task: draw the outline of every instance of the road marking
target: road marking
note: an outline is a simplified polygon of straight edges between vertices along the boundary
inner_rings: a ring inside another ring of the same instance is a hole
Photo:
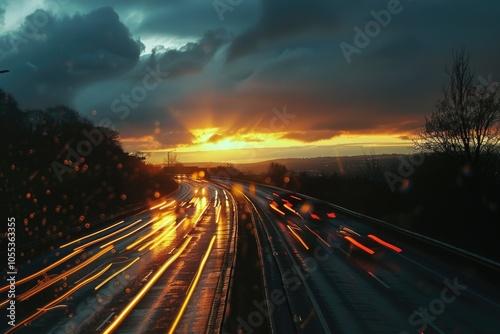
[[[390,287],[380,279],[372,273],[373,272],[368,271],[368,274],[371,276],[381,284],[388,289],[390,289]]]
[[[191,240],[190,236],[189,238],[186,238],[184,242],[176,253],[166,261],[158,271],[154,275],[150,281],[146,284],[143,287],[137,295],[133,299],[104,331],[105,334],[111,333],[115,331],[121,323],[128,315],[139,302],[155,283],[160,277],[168,268],[183,252]]]
[[[197,272],[194,277],[193,281],[191,283],[185,298],[184,302],[179,311],[175,319],[168,332],[170,334],[174,333],[181,319],[197,286],[202,273],[211,252],[214,243],[216,239],[216,235],[213,235],[209,245],[206,252],[203,257],[201,261]]]
[[[323,242],[326,245],[331,248],[331,245],[322,238],[319,234],[314,231],[306,224],[303,225],[312,233],[319,238],[319,240]]]
[[[419,315],[422,319],[436,331],[440,334],[445,334],[444,331],[443,331],[439,328],[429,319],[422,314],[417,311],[415,311],[415,314]]]
[[[95,330],[97,332],[101,331],[101,330],[106,324],[115,313],[116,312],[112,312]]]

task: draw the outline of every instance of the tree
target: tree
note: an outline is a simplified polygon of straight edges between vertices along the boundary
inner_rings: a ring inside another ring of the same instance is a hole
[[[268,171],[268,175],[271,179],[272,182],[278,186],[281,186],[284,182],[285,176],[287,175],[288,171],[287,167],[283,164],[277,163],[272,162],[269,166]]]
[[[177,154],[172,151],[168,151],[167,153],[167,157],[163,159],[163,163],[168,167],[178,166],[182,166],[182,164],[179,160]]]
[[[417,151],[428,153],[438,152],[461,158],[473,167],[480,166],[481,157],[486,156],[497,155],[499,151],[500,137],[500,112],[499,89],[490,83],[486,85],[475,85],[475,75],[470,66],[470,54],[464,49],[453,52],[453,65],[445,71],[449,77],[449,84],[443,88],[444,97],[437,104],[430,117],[425,117],[425,125],[415,138],[414,145]]]

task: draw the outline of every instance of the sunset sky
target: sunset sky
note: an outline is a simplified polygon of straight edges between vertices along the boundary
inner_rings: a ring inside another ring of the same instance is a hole
[[[97,123],[104,121],[118,130],[125,150],[147,152],[150,162],[161,162],[168,152],[175,150],[181,162],[211,161],[230,162],[249,162],[275,158],[344,155],[361,155],[372,147],[375,153],[409,152],[409,137],[432,110],[447,79],[445,67],[450,64],[452,50],[465,46],[470,52],[478,80],[498,80],[500,72],[500,45],[498,37],[500,5],[498,1],[431,0],[377,1],[263,0],[259,1],[195,0],[108,1],[92,0],[3,0],[0,4],[0,69],[9,69],[10,73],[0,76],[0,88],[14,95],[24,109],[44,108],[62,104],[70,106]],[[368,41],[356,35],[366,29]],[[346,55],[346,44],[357,50]]]

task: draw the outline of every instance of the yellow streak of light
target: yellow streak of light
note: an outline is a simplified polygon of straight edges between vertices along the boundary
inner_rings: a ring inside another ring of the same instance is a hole
[[[317,236],[319,240],[323,242],[323,243],[329,247],[331,247],[331,245],[326,241],[318,234],[308,226],[306,225],[304,226],[312,233],[316,236]]]
[[[42,274],[47,272],[62,263],[83,251],[83,249],[81,250],[75,251],[63,258],[57,261],[45,268],[29,276],[24,278],[17,281],[16,282],[16,286],[18,286],[34,278],[42,275]],[[8,285],[1,288],[0,289],[0,293],[9,289],[9,285]]]
[[[87,284],[95,280],[110,268],[112,264],[110,264],[99,272],[85,280],[81,282],[77,285],[56,299],[49,303],[43,307],[38,309],[38,311],[27,318],[18,323],[13,327],[5,333],[9,333],[13,331],[22,326],[27,326],[27,324],[38,317],[48,309],[49,309],[54,305],[65,299],[82,287]]]
[[[168,332],[170,334],[174,333],[187,307],[202,274],[204,268],[211,252],[214,243],[216,239],[216,235],[214,235],[211,240],[207,250],[201,262],[193,281],[190,287],[186,297],[177,315]]]
[[[301,237],[289,226],[291,225],[287,225],[287,227],[295,238],[303,245],[306,250],[309,250],[309,247]]]
[[[43,290],[52,285],[58,281],[64,278],[69,276],[79,270],[85,267],[100,257],[113,248],[112,246],[108,246],[108,247],[102,250],[98,253],[89,258],[88,260],[80,264],[65,272],[60,274],[55,278],[40,286],[37,286],[32,289],[25,292],[18,296],[19,301],[23,301],[31,297],[37,293]]]
[[[215,223],[218,224],[220,220],[221,213],[221,209],[222,209],[221,205],[219,205],[215,208],[216,212],[216,218]]]
[[[81,238],[80,238],[68,243],[61,246],[60,247],[60,248],[64,248],[75,243],[101,233],[105,231],[123,223],[124,223],[124,220],[121,221],[108,227],[93,233]]]
[[[146,235],[137,239],[136,241],[126,247],[126,250],[130,250],[132,249],[142,242],[148,238],[152,236],[160,230],[166,226],[167,222],[165,222]]]
[[[177,230],[177,228],[185,221],[183,220],[172,229],[164,231],[165,235],[163,237],[155,239],[157,240],[149,249],[149,250],[153,250],[155,248],[170,236],[173,232]]]
[[[169,207],[176,203],[175,199],[174,201],[173,199],[171,202],[164,205],[159,208],[159,210],[161,210],[165,208]]]
[[[170,235],[171,232],[173,228],[173,225],[169,225],[161,234],[146,243],[139,248],[138,251],[142,252],[143,250],[147,248],[152,244],[156,242],[161,239],[162,240],[166,237],[163,235]],[[185,218],[180,222],[179,222],[177,226],[178,226],[183,223],[186,218]]]
[[[153,218],[152,220],[139,227],[134,230],[133,230],[122,236],[110,241],[107,243],[99,247],[101,248],[111,245],[134,234],[140,230],[146,227],[154,221],[158,219],[159,218]],[[142,221],[142,219],[139,220]]]
[[[153,210],[159,207],[160,207],[166,203],[166,201],[163,201],[163,202],[150,208],[149,210]]]
[[[104,331],[103,334],[108,334],[114,332],[122,322],[150,289],[159,278],[168,268],[183,252],[193,237],[187,237],[181,246],[175,254],[167,260],[148,282],[133,299],[114,320]]]
[[[138,257],[135,259],[129,264],[119,270],[110,276],[102,282],[95,287],[94,290],[96,290],[96,291],[105,284],[118,275],[122,272],[130,267],[141,258],[139,257]]]
[[[126,230],[134,226],[143,220],[141,218],[133,223],[126,226],[112,233],[92,241],[84,245],[75,248],[75,250],[79,249],[83,249],[87,247],[97,243],[101,241],[103,241],[109,238]]]

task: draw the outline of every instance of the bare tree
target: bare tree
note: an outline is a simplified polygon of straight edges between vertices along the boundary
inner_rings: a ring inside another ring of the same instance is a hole
[[[163,159],[163,163],[168,167],[178,166],[182,166],[182,164],[178,158],[178,156],[173,150],[167,152],[167,157]]]
[[[498,153],[500,141],[500,112],[499,89],[490,84],[486,85],[474,85],[475,74],[470,67],[470,54],[464,49],[453,52],[453,65],[446,70],[449,77],[449,84],[443,88],[444,97],[437,104],[430,117],[425,117],[425,126],[417,135],[414,141],[414,146],[416,150],[424,153],[433,152],[445,153],[460,157],[474,166],[479,165],[481,157]]]

